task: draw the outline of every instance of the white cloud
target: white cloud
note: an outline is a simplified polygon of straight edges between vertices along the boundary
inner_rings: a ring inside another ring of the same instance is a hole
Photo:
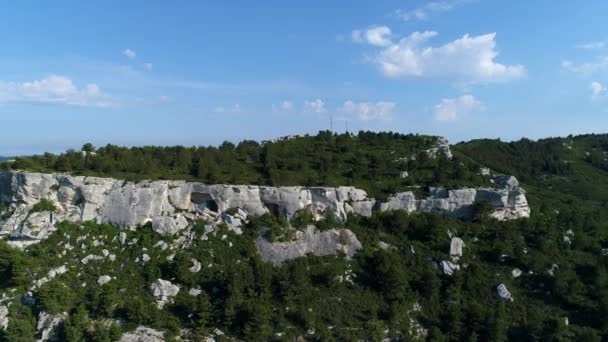
[[[591,97],[594,101],[604,96],[608,90],[605,86],[600,83],[596,81],[594,81],[590,83]]]
[[[601,72],[608,71],[608,57],[602,57],[597,59],[593,62],[583,63],[578,64],[568,60],[564,60],[561,64],[563,68],[572,72],[585,76],[589,76],[596,73]]]
[[[277,105],[273,104],[272,107],[273,112],[277,113],[282,112],[291,112],[294,110],[294,106],[292,102],[286,100],[281,103],[282,104]]]
[[[446,0],[442,1],[433,1],[426,4],[420,7],[412,9],[407,10],[403,9],[399,9],[395,11],[396,16],[404,21],[422,20],[426,20],[433,15],[449,11],[464,4],[472,2],[471,0]]]
[[[128,48],[124,50],[123,54],[127,57],[131,59],[134,59],[136,56],[137,55],[136,52]]]
[[[342,106],[338,111],[351,115],[355,115],[358,119],[366,121],[370,120],[377,119],[387,118],[393,111],[396,106],[396,104],[392,102],[378,102],[374,103],[370,102],[359,102],[359,103],[348,100]]]
[[[429,46],[426,42],[438,34],[433,31],[425,31],[423,32],[415,32],[403,38],[397,43],[391,43],[380,50],[372,60],[378,67],[382,74],[390,78],[408,78],[412,77],[425,78],[442,78],[464,83],[480,83],[503,82],[525,76],[525,68],[521,65],[505,65],[494,61],[498,54],[496,50],[495,32],[478,36],[471,36],[467,34],[460,38],[437,47]]]
[[[481,110],[483,107],[482,103],[476,100],[474,96],[468,94],[455,98],[445,98],[438,104],[434,106],[433,115],[436,121],[452,121],[456,120],[463,115]]]
[[[361,43],[367,43],[376,46],[386,46],[392,44],[391,38],[391,31],[389,27],[385,26],[373,26],[363,30],[352,30],[351,37],[354,42]]]
[[[147,70],[148,70],[148,71],[153,69],[153,64],[151,63],[145,63],[144,65],[143,63],[143,68]]]
[[[322,100],[317,98],[317,99],[309,101],[305,101],[304,104],[304,110],[308,112],[321,113],[327,112],[326,111],[325,104]]]
[[[71,79],[64,76],[52,75],[42,79],[29,82],[10,82],[0,81],[0,103],[38,103],[83,106],[108,106],[110,103],[107,97],[103,95],[98,85],[94,84],[88,84],[82,88],[78,88]]]
[[[582,49],[592,50],[603,49],[607,47],[608,47],[607,41],[595,41],[593,42],[589,42],[577,45],[576,46],[577,48]]]

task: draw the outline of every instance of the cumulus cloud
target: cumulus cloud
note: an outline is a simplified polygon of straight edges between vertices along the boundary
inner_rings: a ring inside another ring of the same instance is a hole
[[[386,26],[373,26],[363,30],[352,30],[351,37],[354,42],[361,43],[367,43],[375,46],[379,46],[383,47],[392,44],[391,38],[391,30]]]
[[[439,104],[435,105],[433,112],[434,119],[438,121],[452,121],[456,120],[463,115],[481,110],[483,107],[482,103],[476,100],[474,96],[468,94],[455,98],[444,98]]]
[[[304,102],[304,110],[308,112],[321,113],[327,112],[326,111],[325,104],[322,100],[317,98],[313,100],[307,101]]]
[[[606,94],[607,90],[606,87],[599,82],[595,81],[594,81],[590,83],[591,97],[594,101],[602,97]]]
[[[0,81],[0,103],[36,103],[66,105],[83,106],[107,106],[110,104],[107,97],[103,95],[97,84],[88,84],[82,88],[78,88],[71,79],[64,76],[55,75],[51,75],[43,79],[26,82],[12,82]]]
[[[370,102],[355,102],[351,100],[347,100],[339,109],[340,112],[350,115],[355,115],[358,119],[366,121],[376,119],[388,118],[395,108],[396,104],[392,102],[378,102],[374,103]]]
[[[137,55],[136,52],[128,48],[124,50],[123,54],[127,57],[131,59],[134,59],[136,56]]]
[[[506,65],[494,61],[498,54],[496,50],[495,33],[476,36],[465,35],[460,38],[440,46],[434,47],[427,44],[429,40],[438,34],[433,31],[425,31],[423,32],[415,32],[403,38],[397,43],[391,43],[383,47],[379,51],[371,60],[376,64],[383,75],[390,78],[440,78],[465,83],[481,83],[504,82],[525,76],[525,68],[521,65]]]
[[[272,107],[273,112],[277,113],[282,112],[291,112],[294,110],[294,106],[292,102],[287,100],[284,100],[283,102],[277,105],[278,104],[273,104]]]
[[[433,15],[452,10],[462,5],[472,2],[471,0],[453,0],[451,1],[445,0],[443,1],[431,1],[420,7],[412,9],[399,9],[395,11],[396,16],[404,21],[425,20],[429,19]]]

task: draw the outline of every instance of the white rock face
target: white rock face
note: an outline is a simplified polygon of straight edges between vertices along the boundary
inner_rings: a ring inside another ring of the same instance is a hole
[[[156,232],[163,235],[174,235],[187,228],[191,220],[202,219],[217,223],[226,223],[236,232],[240,231],[239,226],[246,222],[248,217],[271,212],[292,218],[299,210],[310,210],[316,219],[320,219],[330,212],[341,220],[345,220],[349,212],[370,217],[377,202],[364,191],[353,187],[278,187],[243,185],[208,185],[201,183],[178,181],[147,181],[136,183],[108,178],[73,176],[62,174],[46,174],[8,171],[0,173],[0,201],[9,204],[12,215],[0,223],[0,236],[11,238],[9,243],[19,247],[25,247],[46,238],[55,230],[54,223],[66,220],[74,222],[90,220],[99,223],[106,223],[125,228],[132,228],[149,223]],[[524,192],[514,177],[498,177],[495,183],[505,187],[501,189],[488,188],[448,190],[440,188],[432,189],[430,198],[416,199],[412,192],[396,193],[379,206],[381,210],[432,211],[444,211],[457,216],[471,215],[471,205],[482,200],[488,200],[495,208],[494,217],[501,220],[529,217],[530,211]],[[31,213],[31,208],[43,198],[51,200],[57,208],[56,213],[42,212]],[[448,157],[449,147],[446,143],[436,148]],[[123,231],[118,238],[121,244],[126,243],[126,235]]]
[[[1,305],[0,308],[0,329],[5,330],[7,329],[9,323],[9,319],[8,317],[9,311],[7,306],[5,305]]]
[[[296,232],[296,237],[293,241],[272,243],[261,237],[255,240],[257,250],[262,260],[278,265],[286,261],[305,256],[310,253],[317,256],[334,255],[344,254],[348,258],[352,257],[362,246],[356,235],[349,230],[345,229],[338,230],[334,229],[321,232],[317,230],[314,226],[308,226],[305,230]]]
[[[497,292],[498,296],[504,300],[513,302],[515,300],[514,299],[511,293],[507,288],[506,285],[501,283],[501,284],[497,286]]]
[[[215,220],[228,220],[232,224],[243,224],[250,215],[260,215],[271,211],[291,218],[300,209],[309,209],[319,219],[330,211],[343,221],[350,212],[369,216],[375,201],[367,197],[366,191],[350,187],[276,187],[241,185],[210,185],[180,181],[157,181],[133,183],[109,178],[86,177],[61,174],[45,174],[9,171],[0,173],[0,201],[10,204],[13,214],[6,220],[0,223],[0,236],[10,236],[13,244],[24,246],[46,238],[54,229],[54,223],[66,220],[75,222],[89,220],[101,223],[107,223],[120,227],[134,227],[150,223],[155,231],[164,235],[174,235],[189,226],[189,219],[203,218]],[[58,209],[56,213],[42,212],[30,213],[31,209],[42,197],[51,200]],[[118,240],[124,245],[127,236],[122,232]],[[237,214],[221,215],[234,209]]]
[[[161,308],[165,303],[172,301],[172,298],[179,293],[180,287],[173,284],[169,281],[161,279],[158,279],[150,285],[149,289],[152,295],[157,298],[157,302]]]
[[[112,279],[113,278],[107,275],[103,275],[98,278],[97,282],[99,285],[103,285],[111,281]]]
[[[36,329],[40,338],[36,341],[43,341],[56,340],[55,333],[56,328],[66,319],[68,313],[65,313],[54,315],[49,314],[43,311],[39,315]]]
[[[380,211],[399,210],[404,210],[410,213],[415,212],[446,212],[457,217],[469,217],[473,214],[472,207],[475,203],[482,201],[488,201],[495,209],[491,216],[499,220],[509,220],[530,217],[530,211],[525,194],[525,190],[517,185],[517,179],[503,182],[505,188],[501,189],[489,188],[466,188],[454,190],[448,190],[444,188],[431,188],[429,197],[420,200],[416,199],[412,191],[397,193],[389,197],[387,202],[380,204]]]
[[[164,334],[160,331],[151,328],[139,326],[134,332],[126,333],[121,336],[120,342],[165,342]]]

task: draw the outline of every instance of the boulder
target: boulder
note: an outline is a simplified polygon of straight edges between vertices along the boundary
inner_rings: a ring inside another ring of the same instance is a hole
[[[107,275],[103,275],[98,278],[97,282],[99,285],[103,285],[111,281],[112,279],[113,278]]]
[[[451,239],[450,248],[450,256],[451,256],[453,260],[457,261],[463,254],[463,248],[465,245],[464,241],[460,238],[458,237],[454,237]]]
[[[200,262],[197,260],[193,258],[192,257],[191,261],[193,264],[193,266],[189,268],[189,271],[193,273],[197,273],[201,270],[202,266]]]
[[[443,260],[445,261],[441,261],[441,264],[440,264],[442,272],[446,275],[451,276],[453,275],[455,271],[460,270],[460,265],[453,263],[454,262]]]
[[[513,278],[517,278],[521,276],[523,272],[520,269],[516,268],[514,269],[513,269],[511,273]]]
[[[172,301],[172,298],[176,296],[179,292],[180,288],[178,285],[173,284],[169,281],[161,279],[157,279],[156,281],[152,283],[149,287],[150,292],[153,296],[157,298],[157,302],[161,308],[165,303]]]
[[[511,293],[507,288],[506,285],[501,283],[497,286],[496,290],[499,297],[504,300],[513,302],[515,300],[514,299]]]

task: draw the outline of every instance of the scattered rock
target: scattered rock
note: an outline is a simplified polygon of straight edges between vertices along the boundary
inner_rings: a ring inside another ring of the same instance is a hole
[[[511,273],[513,278],[517,278],[521,276],[523,272],[520,269],[516,268],[514,269],[513,269]]]
[[[98,278],[97,282],[99,285],[103,285],[107,283],[112,280],[112,277],[111,277],[107,275],[103,275]]]
[[[9,316],[8,318],[9,311],[7,306],[5,305],[0,305],[0,329],[5,330],[7,329],[9,322]]]
[[[169,281],[161,279],[158,279],[150,285],[149,289],[152,295],[156,298],[160,308],[166,303],[172,301],[172,298],[179,293],[180,287],[173,284]]]
[[[460,270],[460,265],[454,263],[450,261],[444,261],[441,261],[441,269],[442,271],[445,275],[452,276],[456,270]]]
[[[451,240],[450,247],[450,255],[453,261],[455,262],[459,260],[463,255],[463,247],[465,247],[465,243],[464,242],[461,238],[457,237],[453,237]]]
[[[498,296],[504,300],[513,302],[515,300],[514,299],[511,293],[507,288],[506,285],[501,283],[497,287],[497,292]]]
[[[197,260],[193,258],[192,257],[191,261],[193,264],[193,266],[189,268],[189,271],[193,273],[197,273],[201,270],[202,266],[200,262]]]

